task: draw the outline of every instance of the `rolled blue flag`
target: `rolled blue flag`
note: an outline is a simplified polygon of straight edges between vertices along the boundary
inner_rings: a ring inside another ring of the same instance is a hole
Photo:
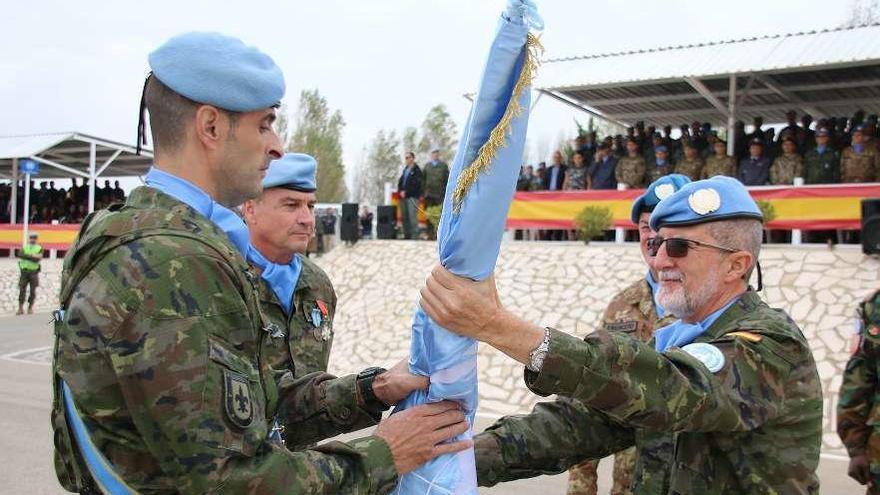
[[[438,250],[441,263],[454,274],[481,281],[493,273],[523,157],[530,102],[531,81],[536,70],[538,41],[529,32],[530,26],[539,29],[543,26],[532,0],[509,0],[490,50],[480,85],[451,170],[438,231]],[[473,421],[477,406],[477,341],[448,332],[428,318],[421,308],[417,308],[413,321],[409,366],[412,372],[430,377],[431,386],[427,392],[418,391],[401,403],[398,410],[446,399],[459,401],[472,428],[458,439],[472,438]],[[439,457],[402,477],[394,494],[423,495],[428,493],[477,494],[474,452],[470,450]]]

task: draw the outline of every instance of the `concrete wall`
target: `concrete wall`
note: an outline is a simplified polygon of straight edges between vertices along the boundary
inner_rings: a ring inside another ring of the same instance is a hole
[[[356,372],[370,365],[390,365],[409,355],[409,328],[420,289],[437,256],[434,243],[411,241],[365,241],[353,247],[340,246],[317,260],[334,282],[340,299],[335,326],[336,337],[331,357],[331,371],[339,374]],[[761,251],[765,288],[763,296],[770,305],[786,310],[801,326],[811,345],[824,386],[825,430],[823,446],[826,452],[844,453],[834,430],[836,397],[845,363],[856,303],[880,284],[880,260],[864,256],[856,248],[800,248],[769,246]],[[646,272],[636,245],[591,244],[514,242],[503,245],[497,275],[502,302],[527,320],[582,336],[591,331],[610,298]],[[539,398],[523,387],[522,366],[486,345],[479,350],[481,414],[496,415],[527,412]],[[48,311],[56,307],[61,261],[44,261],[36,310]],[[1,260],[0,265],[0,313],[12,314],[17,306],[18,269],[12,260]]]

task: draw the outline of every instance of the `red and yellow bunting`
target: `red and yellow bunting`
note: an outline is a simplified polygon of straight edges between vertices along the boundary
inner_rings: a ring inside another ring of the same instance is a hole
[[[818,230],[831,229],[856,230],[860,228],[861,200],[868,198],[880,198],[880,184],[786,187],[772,186],[749,188],[753,199],[770,201],[774,208],[777,217],[768,224],[768,228],[785,229]],[[517,192],[509,212],[507,227],[519,229],[551,229],[556,228],[569,229],[574,228],[573,219],[585,206],[601,206],[611,209],[614,227],[635,228],[630,220],[631,204],[644,190],[620,191],[519,192]]]
[[[35,232],[39,234],[38,243],[45,249],[55,249],[64,250],[68,249],[75,240],[79,230],[80,224],[31,224],[29,227],[29,232]],[[5,249],[12,249],[21,247],[23,242],[23,225],[19,224],[0,224],[0,248]]]

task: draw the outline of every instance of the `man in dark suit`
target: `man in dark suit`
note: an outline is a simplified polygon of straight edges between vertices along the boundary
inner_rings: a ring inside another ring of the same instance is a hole
[[[398,191],[400,195],[400,208],[404,234],[404,239],[416,239],[418,236],[418,207],[419,201],[423,193],[423,181],[422,172],[416,163],[414,153],[409,151],[405,153],[405,166],[398,182]]]
[[[544,180],[544,189],[548,191],[561,191],[565,175],[566,167],[563,163],[563,157],[561,152],[558,150],[553,153],[552,160],[552,165],[546,169]]]

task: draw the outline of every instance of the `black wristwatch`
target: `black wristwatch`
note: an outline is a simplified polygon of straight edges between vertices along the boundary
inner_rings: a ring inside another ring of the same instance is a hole
[[[379,367],[369,367],[358,373],[356,380],[359,391],[364,402],[364,406],[370,409],[376,409],[382,411],[387,410],[390,406],[384,403],[376,397],[373,388],[373,384],[375,377],[387,371],[386,369]]]

